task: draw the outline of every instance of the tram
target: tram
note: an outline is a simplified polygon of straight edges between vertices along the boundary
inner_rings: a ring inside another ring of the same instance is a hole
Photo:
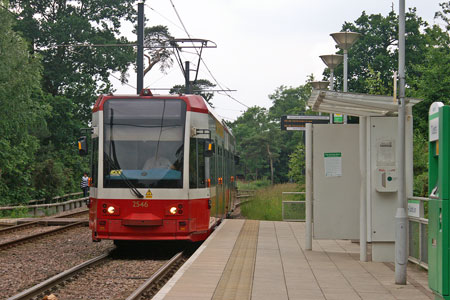
[[[91,172],[89,205],[89,226],[92,231],[93,242],[105,239],[114,240],[117,244],[128,240],[173,240],[200,241],[205,239],[219,222],[229,214],[235,203],[236,196],[235,165],[237,161],[235,140],[230,130],[200,95],[152,95],[151,90],[143,90],[140,95],[100,95],[94,106],[89,150],[91,157]],[[85,135],[77,141],[80,154],[88,154],[88,140]]]

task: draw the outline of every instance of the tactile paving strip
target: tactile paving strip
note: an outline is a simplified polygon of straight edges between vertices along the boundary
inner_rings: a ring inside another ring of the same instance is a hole
[[[243,300],[252,298],[251,297],[253,277],[255,266],[256,255],[259,227],[259,221],[253,220],[246,220],[240,232],[224,271],[212,298],[214,300],[227,300],[236,299]]]

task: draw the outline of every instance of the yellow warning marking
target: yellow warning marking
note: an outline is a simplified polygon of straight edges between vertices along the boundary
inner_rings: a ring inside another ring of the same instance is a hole
[[[150,189],[149,189],[146,194],[145,197],[146,198],[152,198],[152,194]]]

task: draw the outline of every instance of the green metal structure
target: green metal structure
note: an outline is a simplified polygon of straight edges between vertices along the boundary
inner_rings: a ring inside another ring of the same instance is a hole
[[[429,286],[435,294],[435,299],[450,299],[449,287],[450,285],[450,251],[449,247],[450,233],[450,226],[449,222],[450,206],[449,208],[450,199],[450,106],[443,106],[442,103],[434,103],[430,108],[429,120],[430,126],[429,153],[429,185],[428,190],[430,197],[428,212],[429,216],[428,233],[428,269]]]

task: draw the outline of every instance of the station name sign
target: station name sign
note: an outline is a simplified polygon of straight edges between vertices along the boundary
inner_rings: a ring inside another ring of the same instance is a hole
[[[305,130],[305,126],[307,123],[318,124],[328,124],[329,122],[329,116],[323,116],[301,115],[292,115],[290,116],[282,116],[281,119],[281,130],[286,130],[290,131],[295,130],[299,131],[299,130],[303,131]]]

